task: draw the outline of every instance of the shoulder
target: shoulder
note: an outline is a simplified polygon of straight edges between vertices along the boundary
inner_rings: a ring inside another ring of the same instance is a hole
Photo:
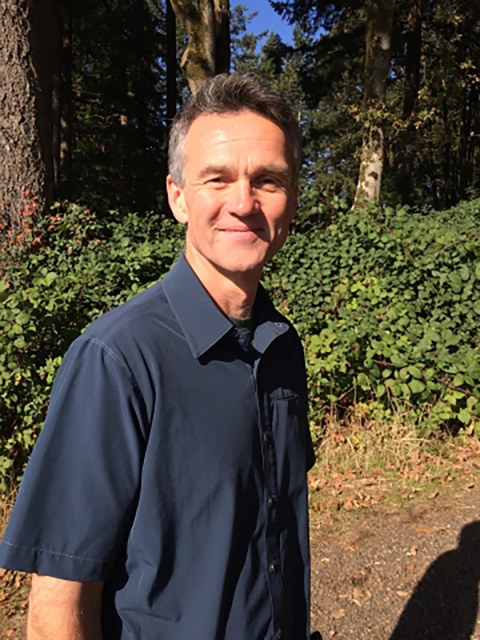
[[[103,379],[115,377],[120,385],[125,383],[141,389],[149,385],[144,381],[149,380],[148,370],[168,352],[172,343],[172,331],[177,339],[181,339],[177,324],[163,291],[163,283],[159,282],[148,289],[138,294],[122,305],[107,312],[96,320],[72,343],[63,360],[60,370],[60,379],[68,378],[83,379],[86,386],[89,384],[88,379],[95,374]]]
[[[82,335],[83,338],[99,342],[107,345],[137,336],[147,338],[158,325],[168,320],[169,312],[169,306],[164,293],[162,282],[158,282],[148,289],[136,295],[126,302],[102,315],[89,326]]]

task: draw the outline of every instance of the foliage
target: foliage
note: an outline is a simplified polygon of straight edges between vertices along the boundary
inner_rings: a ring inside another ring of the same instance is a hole
[[[341,198],[328,198],[305,185],[305,209],[302,223],[297,225],[282,252],[266,267],[264,281],[280,309],[294,321],[305,344],[313,420],[320,427],[326,414],[349,415],[360,410],[365,419],[387,421],[397,410],[408,413],[410,423],[419,424],[420,436],[441,428],[475,431],[480,417],[480,363],[479,340],[480,292],[480,201],[471,201],[449,211],[424,213],[402,208],[375,208],[353,215]],[[23,236],[8,236],[0,246],[0,483],[4,483],[13,469],[20,469],[42,425],[55,372],[69,344],[97,316],[153,283],[169,269],[183,244],[182,228],[153,214],[141,218],[135,214],[121,215],[115,212],[101,219],[84,207],[70,205],[55,207],[48,219],[31,224],[27,205]],[[324,229],[304,221],[324,219]]]
[[[376,114],[385,124],[386,142],[381,201],[392,206],[401,203],[438,209],[450,207],[467,198],[477,197],[480,189],[479,158],[480,90],[480,4],[450,0],[427,0],[420,2],[398,0],[395,4],[391,62],[385,110]],[[280,67],[276,69],[279,84],[294,60],[296,71],[296,83],[300,90],[301,117],[305,139],[305,177],[322,191],[352,199],[357,178],[363,125],[371,115],[362,108],[364,92],[365,18],[366,1],[279,0],[271,4],[281,15],[296,26],[294,47],[285,49]]]
[[[42,425],[54,376],[64,354],[72,340],[97,316],[124,301],[162,276],[170,267],[181,248],[183,235],[181,228],[152,214],[142,218],[135,214],[120,216],[116,211],[101,219],[84,207],[70,205],[52,210],[51,215],[28,229],[23,237],[9,237],[0,246],[0,483],[5,479],[15,461],[17,468],[22,463]]]
[[[247,13],[248,9],[246,5],[239,4],[235,6],[231,7],[230,18],[231,44],[231,59],[233,72],[242,73],[255,72],[258,62],[258,56],[256,52],[260,42],[269,33],[265,31],[257,35],[247,31],[248,26],[253,19],[258,15],[257,11]]]
[[[384,417],[399,407],[410,407],[412,422],[418,422],[424,432],[441,427],[456,430],[461,426],[474,429],[480,415],[480,356],[479,345],[480,287],[480,200],[443,212],[419,213],[402,208],[373,209],[356,215],[340,209],[336,220],[323,230],[316,228],[293,235],[266,273],[266,281],[281,309],[294,320],[305,344],[314,419],[319,423],[332,405],[340,414],[362,402],[370,415]]]

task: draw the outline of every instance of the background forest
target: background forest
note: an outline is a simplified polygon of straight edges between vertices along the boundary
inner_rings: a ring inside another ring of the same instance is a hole
[[[305,343],[311,396],[312,429],[319,438],[327,414],[345,418],[353,412],[384,419],[404,411],[422,434],[439,431],[475,433],[480,415],[479,292],[480,270],[480,106],[480,4],[464,0],[302,0],[270,2],[277,12],[294,26],[294,42],[288,45],[272,32],[258,37],[249,32],[248,8],[212,0],[86,0],[80,4],[62,0],[18,0],[1,6],[0,47],[0,144],[4,151],[0,158],[0,481],[5,482],[14,466],[21,466],[42,424],[54,375],[70,342],[97,316],[155,281],[168,270],[182,246],[182,231],[172,223],[164,192],[168,128],[177,108],[205,77],[229,70],[255,74],[285,93],[294,108],[305,137],[298,217],[288,244],[266,271],[264,280],[281,309],[296,325]]]

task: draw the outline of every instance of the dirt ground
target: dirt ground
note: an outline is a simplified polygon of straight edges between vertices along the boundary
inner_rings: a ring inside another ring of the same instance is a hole
[[[480,569],[480,485],[471,484],[461,491],[429,496],[396,509],[380,506],[343,514],[311,513],[312,585],[312,630],[318,630],[323,640],[457,640],[480,640],[480,624],[478,612]]]
[[[312,630],[318,630],[324,640],[480,640],[478,605],[480,570],[480,482],[457,492],[450,490],[411,501],[408,505],[394,508],[369,502],[350,510],[342,508],[337,511],[312,509],[311,518],[312,582]],[[0,576],[0,639],[20,640],[25,637],[24,626],[28,580],[5,571]]]

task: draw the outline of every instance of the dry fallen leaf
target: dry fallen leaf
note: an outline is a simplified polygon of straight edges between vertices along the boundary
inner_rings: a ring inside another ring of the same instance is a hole
[[[358,600],[362,597],[362,593],[361,590],[356,587],[353,590],[353,599]]]
[[[424,535],[428,535],[433,534],[437,532],[437,529],[425,524],[418,524],[413,527],[417,532]]]

